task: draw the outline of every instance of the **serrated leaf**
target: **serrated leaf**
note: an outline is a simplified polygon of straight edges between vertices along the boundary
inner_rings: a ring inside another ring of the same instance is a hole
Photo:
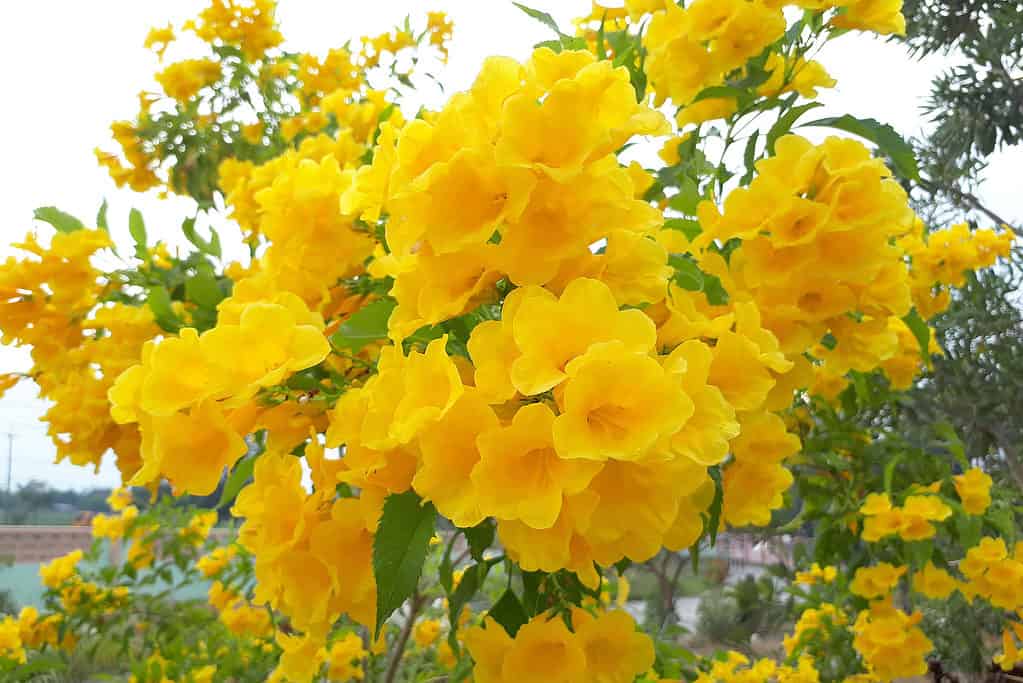
[[[132,208],[129,214],[129,232],[135,243],[135,253],[136,257],[142,260],[147,259],[149,254],[148,247],[147,233],[143,217],[141,213],[138,209]]]
[[[873,142],[883,154],[889,157],[899,173],[907,179],[919,180],[918,166],[913,149],[890,125],[882,123],[872,118],[861,119],[847,114],[839,117],[830,117],[803,124],[803,126],[828,127],[848,132]]]
[[[394,299],[380,299],[366,305],[354,313],[344,322],[340,325],[338,331],[331,337],[331,341],[336,348],[357,352],[370,343],[387,337],[387,322],[396,305]]]
[[[517,596],[508,588],[489,611],[488,615],[501,625],[510,636],[514,638],[520,628],[528,622],[528,618],[522,605]]]
[[[84,224],[80,220],[73,216],[52,206],[40,207],[35,210],[33,215],[35,219],[48,223],[59,232],[64,233],[70,233],[84,228]]]
[[[377,589],[377,605],[374,638],[378,637],[381,628],[391,614],[396,610],[415,592],[434,530],[436,511],[431,503],[424,503],[416,493],[410,490],[404,493],[389,495],[385,500],[373,546],[373,566]]]
[[[559,37],[563,35],[556,22],[551,15],[545,12],[531,8],[516,2],[511,3],[529,16],[555,31]]]

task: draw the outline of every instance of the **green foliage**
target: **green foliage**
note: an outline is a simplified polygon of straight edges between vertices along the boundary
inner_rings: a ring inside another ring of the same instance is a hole
[[[34,218],[47,223],[54,227],[58,232],[65,233],[69,233],[84,228],[84,224],[80,220],[69,214],[53,206],[37,208],[34,213]]]
[[[411,490],[405,493],[389,495],[385,501],[373,547],[373,566],[377,589],[377,609],[374,636],[378,635],[386,619],[406,601],[416,590],[434,530],[436,511],[431,503],[425,503]]]

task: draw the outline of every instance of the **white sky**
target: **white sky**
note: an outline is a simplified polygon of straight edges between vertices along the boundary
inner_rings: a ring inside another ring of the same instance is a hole
[[[180,24],[203,8],[206,0],[107,0],[99,4],[64,0],[35,0],[11,5],[0,27],[0,63],[5,64],[5,98],[0,107],[0,129],[4,136],[4,163],[0,169],[0,258],[13,253],[9,246],[33,227],[32,212],[38,206],[55,205],[90,224],[103,197],[108,198],[111,230],[118,243],[127,243],[127,213],[134,206],[144,211],[150,238],[182,243],[176,229],[192,209],[190,201],[179,198],[164,200],[117,189],[94,160],[93,147],[110,147],[109,122],[134,115],[138,90],[156,88],[150,79],[157,66],[156,58],[141,45],[150,25]],[[521,13],[509,0],[379,0],[370,3],[352,0],[280,0],[278,15],[290,49],[322,53],[348,39],[385,31],[409,14],[422,20],[428,9],[446,10],[456,23],[450,61],[442,80],[450,94],[470,85],[484,56],[498,54],[525,59],[534,43],[551,38],[546,28]],[[820,99],[828,106],[814,114],[849,113],[890,123],[905,135],[916,134],[926,125],[918,109],[933,76],[951,61],[941,57],[912,62],[901,47],[859,34],[846,35],[828,46],[818,58],[840,83]],[[114,486],[119,481],[112,463],[96,474],[68,464],[52,465],[54,451],[38,418],[47,409],[30,384],[24,382],[0,400],[0,487],[6,483],[7,432],[14,433],[14,487],[36,477],[58,487]],[[1023,207],[1017,199],[1023,184],[1023,150],[1015,148],[994,155],[980,196],[1008,220],[1023,221]],[[550,12],[566,30],[572,17],[586,13],[590,0],[534,0],[524,3]],[[0,347],[0,372],[25,371],[30,365],[26,351]]]

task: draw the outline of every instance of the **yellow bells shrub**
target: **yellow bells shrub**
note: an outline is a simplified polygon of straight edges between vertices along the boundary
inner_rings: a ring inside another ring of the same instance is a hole
[[[607,284],[619,305],[635,305],[656,303],[664,299],[667,293],[668,281],[673,271],[667,264],[668,255],[666,249],[655,240],[640,233],[617,229],[608,236],[604,255],[597,278]]]
[[[723,474],[723,484],[724,494],[722,508],[723,517],[731,526],[742,526],[747,525],[764,526],[770,523],[771,511],[780,508],[784,504],[783,496],[794,480],[790,471],[781,465],[765,463],[736,461],[726,467]]]
[[[991,502],[990,489],[993,482],[991,477],[978,468],[971,468],[963,474],[953,477],[955,488],[966,512],[972,515],[981,515],[986,511]]]
[[[441,628],[441,623],[435,619],[423,619],[417,623],[413,631],[413,639],[417,646],[421,648],[428,648],[436,641],[440,634]]]
[[[648,671],[654,662],[654,648],[650,637],[639,631],[632,617],[626,611],[616,610],[593,615],[583,609],[575,608],[572,612],[572,627],[583,649],[586,659],[586,679],[595,683],[631,683],[638,675]]]
[[[477,626],[466,633],[466,643],[476,663],[475,678],[480,683],[511,683],[515,681],[535,681],[539,683],[567,683],[585,680],[587,671],[586,656],[578,637],[570,631],[559,617],[540,613],[520,628],[514,639],[510,638],[500,625],[488,617],[483,628]]]
[[[521,353],[514,337],[513,324],[521,302],[530,297],[537,297],[548,300],[552,299],[550,292],[540,287],[528,286],[514,289],[503,301],[500,321],[483,321],[473,328],[468,341],[467,347],[475,369],[474,384],[488,402],[494,404],[502,403],[514,397],[517,392],[511,378],[511,367]]]
[[[207,59],[189,59],[171,64],[162,71],[156,75],[156,79],[167,95],[181,103],[185,103],[190,100],[204,88],[216,82],[221,76],[221,67],[218,62]]]
[[[459,316],[482,301],[494,298],[493,286],[501,276],[496,267],[496,244],[477,244],[459,251],[437,254],[426,244],[414,255],[406,258],[401,265],[390,293],[399,303],[388,320],[389,335],[398,342],[421,327]]]
[[[704,467],[684,458],[675,458],[667,461],[629,462],[609,460],[592,482],[588,490],[596,494],[598,498],[587,526],[579,532],[598,564],[609,566],[626,556],[640,563],[655,555],[664,543],[664,537],[679,527],[678,517],[683,500],[700,489],[709,478]],[[697,505],[689,504],[685,508],[692,511]],[[698,517],[700,510],[693,512]]]
[[[528,396],[548,391],[567,379],[566,366],[575,358],[581,356],[596,342],[621,341],[625,352],[643,354],[653,352],[656,332],[653,322],[638,309],[620,311],[612,293],[606,284],[589,278],[580,278],[569,283],[559,299],[550,294],[530,296],[521,301],[514,316],[513,335],[521,354],[511,365],[511,381],[519,392]]]
[[[471,527],[480,523],[486,516],[485,505],[489,503],[477,484],[473,475],[480,465],[483,449],[482,440],[484,434],[500,428],[498,419],[479,391],[472,388],[467,388],[444,417],[424,429],[418,438],[421,460],[412,480],[412,486],[424,500],[431,500],[441,513],[459,527]]]
[[[732,452],[737,462],[772,464],[779,463],[800,451],[801,443],[798,437],[787,432],[784,420],[776,414],[766,412],[740,413],[739,420],[741,427],[740,433],[731,442]]]
[[[831,23],[838,28],[855,29],[874,32],[884,35],[904,35],[906,28],[905,19],[901,12],[903,1],[899,0],[854,0],[848,4],[847,12],[836,15]]]
[[[340,198],[351,184],[351,173],[343,170],[337,154],[327,154],[321,158],[294,160],[278,172],[269,186],[255,193],[254,198],[260,208],[259,230],[271,243],[261,260],[261,268],[275,283],[278,288],[298,295],[313,310],[319,309],[328,299],[328,291],[338,280],[358,273],[364,261],[373,251],[374,240],[363,231],[356,230],[351,218],[342,214],[339,209]],[[321,249],[317,245],[331,243],[331,250]],[[359,149],[354,149],[343,154],[357,154]]]
[[[477,440],[480,457],[479,464],[473,469],[471,481],[479,497],[479,506],[489,515],[501,520],[517,520],[534,529],[548,529],[554,525],[561,511],[563,498],[584,491],[601,467],[600,463],[565,459],[555,449],[554,432],[557,418],[546,404],[536,403],[519,408],[509,425],[493,428],[481,433]]]
[[[871,567],[862,567],[857,569],[850,585],[850,590],[855,594],[868,599],[882,598],[888,595],[898,583],[900,579],[906,572],[907,568],[903,566],[896,567],[888,563],[881,563]]]
[[[526,571],[557,571],[564,569],[574,570],[586,585],[595,586],[599,584],[599,578],[593,566],[594,558],[583,534],[590,526],[593,513],[599,501],[598,495],[590,490],[585,490],[577,494],[564,497],[558,519],[552,527],[545,529],[535,529],[517,520],[498,521],[498,535],[508,555]]]
[[[364,678],[363,661],[369,653],[364,649],[362,639],[355,633],[348,633],[332,643],[326,654],[327,666],[327,679],[337,681],[345,681],[351,679],[360,680]]]
[[[579,173],[586,163],[613,152],[635,134],[663,135],[671,131],[661,114],[637,103],[626,70],[614,68],[609,61],[597,61],[589,51],[556,55],[548,48],[540,48],[532,55],[533,72],[539,76],[537,86],[549,88],[539,103],[536,92],[528,88],[508,98],[502,107],[501,136],[496,148],[499,161],[504,164],[534,168],[559,181],[564,181]],[[561,72],[554,77],[550,72],[559,68]]]
[[[937,567],[932,562],[928,562],[923,569],[913,575],[912,586],[914,591],[932,599],[941,600],[947,599],[958,587],[958,583],[954,577],[945,570]]]
[[[323,664],[326,653],[324,647],[325,643],[323,638],[313,634],[289,634],[279,631],[276,635],[276,642],[282,650],[281,656],[277,667],[271,676],[271,680],[284,681],[310,681],[317,675]]]
[[[217,486],[225,468],[229,468],[247,452],[248,448],[242,437],[230,423],[218,404],[211,400],[206,400],[186,412],[180,412],[164,417],[145,419],[139,424],[143,435],[142,456],[142,467],[131,480],[131,485],[145,485],[162,475],[170,481],[175,490],[196,495],[209,495]]]
[[[671,435],[661,447],[697,463],[710,466],[722,462],[728,454],[728,442],[739,434],[739,425],[735,418],[735,410],[725,399],[720,389],[708,382],[713,355],[711,348],[701,341],[693,339],[680,344],[664,360],[665,369],[678,377],[683,392],[692,401],[693,411],[680,430]]]
[[[51,589],[57,589],[75,575],[77,565],[81,560],[84,553],[80,550],[74,550],[67,554],[57,558],[46,564],[41,565],[39,569],[39,575],[44,586]]]
[[[553,422],[554,445],[560,458],[579,458],[600,461],[611,459],[632,461],[644,458],[655,444],[677,432],[694,412],[693,402],[682,390],[678,382],[653,357],[632,352],[620,340],[593,344],[586,353],[570,361],[565,368],[568,379],[559,389],[557,398],[561,413]]]
[[[913,676],[923,676],[927,671],[926,655],[933,649],[933,644],[918,626],[923,614],[917,612],[909,615],[894,608],[890,601],[879,601],[872,604],[870,609],[860,613],[852,628],[855,635],[854,646],[863,658],[870,673],[877,678],[884,681]]]
[[[300,321],[289,307],[273,303],[253,303],[246,305],[237,325],[221,324],[201,336],[199,344],[204,357],[215,364],[214,376],[221,375],[223,390],[231,397],[227,405],[235,405],[251,397],[261,388],[280,383],[287,376],[299,370],[318,364],[326,357],[330,349],[320,327]]]

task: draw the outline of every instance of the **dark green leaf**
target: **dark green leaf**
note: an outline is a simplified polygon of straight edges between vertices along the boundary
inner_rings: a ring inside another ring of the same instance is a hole
[[[482,561],[484,551],[490,547],[495,539],[496,527],[492,521],[488,519],[481,522],[478,526],[462,530],[469,545],[471,556],[478,561]]]
[[[139,210],[132,208],[129,214],[129,232],[135,243],[135,254],[137,258],[144,260],[148,258],[147,233],[142,214]]]
[[[377,606],[374,639],[378,636],[381,628],[387,619],[416,589],[434,530],[436,511],[432,503],[424,503],[415,492],[410,490],[404,493],[391,495],[386,498],[373,546],[373,565],[377,588]]]
[[[688,177],[683,177],[679,187],[679,193],[669,198],[669,206],[673,209],[690,216],[696,215],[696,209],[702,198],[696,181]]]
[[[716,539],[721,516],[723,500],[723,485],[720,468],[715,467],[710,467],[708,472],[715,484],[715,491],[713,500],[708,510],[707,531],[712,546],[716,543]]]
[[[397,303],[392,299],[380,299],[365,306],[351,315],[345,322],[341,324],[337,332],[330,339],[336,348],[349,350],[357,352],[370,343],[387,337],[387,322]]]
[[[449,641],[454,651],[458,652],[456,633],[460,615],[464,607],[478,591],[491,566],[488,562],[470,566],[463,572],[462,577],[454,591],[448,598],[449,610],[449,623],[455,625],[449,634]]]
[[[54,207],[49,206],[37,208],[34,212],[34,218],[47,223],[54,227],[58,232],[65,233],[69,233],[84,228],[84,224],[78,219],[73,216]]]
[[[919,180],[918,167],[913,149],[890,125],[882,123],[872,118],[860,119],[847,114],[840,117],[830,117],[803,124],[805,126],[829,127],[845,131],[864,138],[874,143],[880,151],[891,159],[897,171],[906,178],[912,180]]]
[[[492,607],[487,614],[503,627],[510,636],[514,637],[521,626],[527,624],[528,618],[522,605],[518,598],[509,588],[504,593]]]
[[[793,107],[783,114],[775,123],[768,132],[766,139],[766,149],[769,154],[774,154],[775,144],[779,138],[790,132],[796,121],[805,113],[813,109],[823,106],[820,102],[811,102],[806,104]]]

